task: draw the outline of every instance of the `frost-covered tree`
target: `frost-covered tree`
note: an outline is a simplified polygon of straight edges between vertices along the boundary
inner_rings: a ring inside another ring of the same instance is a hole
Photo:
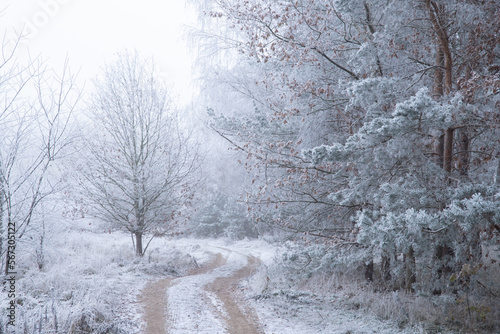
[[[432,99],[428,91],[422,90],[408,100],[397,104],[391,114],[375,118],[367,123],[344,143],[322,146],[304,152],[304,157],[311,160],[314,165],[336,162],[342,175],[349,180],[348,186],[333,192],[329,195],[331,199],[345,205],[356,205],[359,209],[356,216],[357,241],[370,249],[370,254],[380,254],[385,261],[386,276],[391,276],[389,263],[397,264],[399,255],[405,255],[405,282],[408,290],[415,281],[415,260],[419,260],[420,277],[427,275],[426,268],[434,266],[438,274],[460,270],[460,266],[467,262],[477,263],[481,261],[481,245],[478,233],[498,229],[498,211],[492,208],[499,205],[496,186],[491,185],[492,173],[485,173],[482,181],[458,180],[459,172],[454,177],[434,162],[431,148],[432,138],[429,134],[436,127],[449,125],[452,121],[449,117],[456,105],[443,106]],[[448,253],[436,254],[436,248],[444,252],[443,247],[450,247]]]
[[[43,268],[43,231],[45,227],[37,217],[43,202],[61,188],[60,176],[57,172],[56,164],[65,148],[70,142],[68,127],[79,99],[79,94],[75,87],[75,80],[66,64],[60,73],[47,68],[39,58],[25,62],[18,60],[17,43],[11,44],[5,43],[1,46],[2,54],[0,61],[0,94],[1,98],[0,113],[0,247],[2,270],[5,274],[17,271],[16,256],[16,246],[19,255],[21,247],[36,250],[39,269]],[[26,235],[35,240],[23,244]]]
[[[349,217],[356,208],[340,206],[327,198],[331,189],[345,185],[345,180],[336,178],[329,166],[312,166],[299,155],[302,148],[343,140],[360,126],[367,111],[359,106],[346,107],[349,101],[346,91],[348,83],[359,81],[362,77],[380,76],[383,71],[380,59],[374,56],[373,38],[375,24],[370,20],[377,17],[382,7],[370,3],[342,4],[337,8],[329,1],[218,1],[216,6],[205,10],[209,15],[219,20],[227,20],[229,27],[236,26],[241,29],[231,29],[228,46],[236,46],[245,59],[239,62],[228,72],[218,71],[220,84],[247,98],[247,102],[232,107],[236,116],[229,115],[219,116],[216,109],[214,128],[247,157],[243,163],[254,177],[254,188],[247,192],[249,204],[258,219],[290,231],[306,233],[331,240],[343,235],[345,242],[351,242],[347,236],[351,226],[347,219],[337,219],[333,217]],[[380,104],[391,98],[395,93],[387,96]]]
[[[136,255],[142,256],[144,251],[143,236],[147,234],[154,236],[163,234],[171,229],[189,202],[195,189],[196,175],[200,163],[197,148],[191,140],[188,133],[181,128],[179,117],[164,86],[156,77],[152,61],[145,60],[136,52],[123,52],[117,55],[115,62],[107,65],[102,74],[95,82],[95,87],[90,106],[94,129],[87,138],[86,148],[89,152],[89,159],[78,166],[81,178],[81,186],[91,213],[104,221],[114,228],[130,232],[135,238]]]
[[[248,217],[246,207],[235,198],[230,196],[217,187],[206,187],[203,192],[203,203],[198,205],[197,213],[193,215],[191,222],[191,230],[193,234],[199,237],[226,237],[233,240],[242,239],[246,237],[251,238],[257,237],[257,233],[256,224],[251,221]]]
[[[249,204],[257,215],[289,230],[332,241],[337,245],[356,245],[358,260],[372,270],[374,257],[379,260],[384,279],[403,281],[410,290],[417,276],[429,282],[447,279],[467,262],[481,263],[481,248],[498,236],[498,215],[491,210],[497,198],[492,184],[494,167],[499,156],[498,118],[499,66],[499,8],[494,2],[450,1],[320,1],[220,0],[206,5],[204,11],[220,25],[226,22],[231,31],[218,40],[236,48],[245,59],[225,72],[218,70],[220,82],[247,98],[247,103],[231,107],[238,112],[221,108],[225,115],[214,112],[214,129],[247,156],[243,163],[255,177],[254,187],[247,191]],[[366,276],[373,280],[373,271]]]
[[[498,204],[497,189],[491,186],[494,166],[498,157],[498,65],[498,36],[494,37],[490,32],[499,30],[498,9],[490,3],[466,4],[455,2],[423,1],[412,13],[414,22],[422,21],[414,27],[416,42],[425,38],[435,42],[434,47],[426,52],[403,44],[401,53],[422,66],[420,81],[413,82],[397,73],[389,78],[366,78],[347,84],[347,92],[351,94],[350,105],[360,107],[367,111],[362,127],[345,141],[306,151],[305,157],[312,159],[314,165],[325,163],[351,167],[350,173],[342,172],[350,180],[346,189],[333,191],[329,198],[359,205],[356,221],[357,240],[381,256],[384,276],[391,277],[390,263],[398,263],[398,253],[405,259],[404,280],[407,289],[411,289],[417,275],[428,282],[436,282],[434,292],[439,292],[453,272],[458,273],[465,264],[482,265],[482,249],[498,230],[498,212],[492,209]],[[411,97],[397,92],[394,84],[425,87]],[[385,99],[386,91],[395,96],[381,106],[378,101]],[[485,53],[483,58],[479,55],[473,44]],[[425,72],[431,73],[426,80]],[[401,32],[408,28],[402,25]]]

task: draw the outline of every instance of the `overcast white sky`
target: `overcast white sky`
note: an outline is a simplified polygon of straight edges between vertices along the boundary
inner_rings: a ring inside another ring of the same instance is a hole
[[[73,72],[81,68],[80,77],[86,79],[95,76],[105,61],[111,60],[114,53],[125,48],[131,49],[136,48],[145,56],[153,56],[162,75],[177,91],[183,104],[188,103],[192,95],[193,88],[190,83],[193,54],[189,52],[184,36],[184,25],[194,25],[196,15],[184,5],[186,0],[8,0],[0,0],[0,8],[4,10],[0,19],[0,27],[2,31],[6,29],[21,31],[24,26],[29,35],[21,45],[22,56],[28,48],[32,57],[40,54],[53,66],[61,68],[67,55]]]

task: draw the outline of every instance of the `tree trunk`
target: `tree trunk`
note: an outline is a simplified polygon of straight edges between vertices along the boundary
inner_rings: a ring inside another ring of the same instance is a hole
[[[452,269],[449,262],[454,255],[454,250],[445,243],[437,246],[435,256],[436,261],[438,266],[437,271],[437,276],[438,280],[442,282],[446,282],[452,271]],[[436,295],[440,295],[442,292],[440,287],[434,289],[433,294]]]
[[[434,144],[434,152],[435,160],[436,164],[442,168],[443,168],[444,156],[444,133],[441,129],[441,133],[440,135],[436,137]]]
[[[391,280],[392,279],[391,270],[390,256],[386,254],[384,255],[382,255],[381,261],[381,265],[382,279],[383,279],[385,283],[389,283]]]
[[[405,260],[406,260],[405,267],[405,289],[407,293],[413,292],[414,291],[413,284],[416,283],[416,261],[414,252],[413,247],[410,247],[406,255]]]
[[[460,151],[459,158],[459,169],[460,175],[464,176],[468,176],[469,166],[469,149],[470,143],[468,135],[467,130],[466,128],[462,128],[460,131],[459,136],[459,153]]]
[[[453,62],[448,31],[448,22],[446,10],[444,4],[436,1],[428,0],[424,0],[429,12],[430,20],[436,35],[436,69],[434,75],[434,97],[437,99],[446,94],[450,94],[453,88],[452,74]],[[447,243],[437,244],[435,251],[435,257],[438,262],[438,278],[447,277],[451,269],[448,263],[449,255],[453,256],[453,250]],[[453,144],[454,128],[449,128],[444,131],[442,163],[440,165],[448,175],[452,170]],[[464,160],[464,171],[468,172],[468,137],[465,137],[465,142],[458,144],[467,146],[463,157],[459,157]],[[436,295],[441,293],[441,289],[437,289],[433,291]]]
[[[443,83],[444,75],[443,71],[444,65],[444,54],[441,47],[439,47],[439,41],[437,44],[435,60],[436,60],[434,74],[433,95],[434,99],[438,100],[442,97],[444,92],[443,87]],[[435,138],[434,148],[435,160],[438,165],[443,169],[444,143],[444,131],[440,130],[441,134]]]
[[[136,173],[137,167],[134,167],[134,192],[136,196],[134,200],[134,207],[136,222],[136,230],[135,234],[136,240],[136,255],[142,257],[143,255],[142,232],[144,229],[145,224],[144,220],[143,207],[143,200],[139,194],[140,193],[139,188],[145,185],[139,182],[139,178]]]
[[[454,130],[453,128],[448,128],[445,133],[444,144],[444,170],[449,173],[451,173],[452,167],[453,142]]]
[[[445,277],[451,273],[452,269],[449,264],[450,263],[447,263],[454,254],[453,249],[446,244],[442,244],[437,247],[436,252],[436,258],[439,263],[438,275],[438,279],[439,278]]]
[[[444,54],[441,48],[439,46],[436,51],[436,66],[434,72],[434,80],[433,95],[435,99],[439,99],[443,94],[443,80],[444,76],[443,72],[444,62]]]
[[[39,238],[39,247],[36,251],[35,249],[37,264],[38,264],[38,268],[40,271],[43,270],[45,263],[44,240],[45,242],[45,219],[42,219],[42,230],[41,234]]]
[[[436,56],[437,65],[441,69],[442,73],[441,82],[444,78],[444,87],[441,85],[442,89],[444,88],[444,93],[449,94],[452,89],[452,77],[453,61],[450,46],[449,38],[447,30],[448,23],[447,22],[446,12],[444,4],[440,4],[434,1],[426,0],[425,2],[428,8],[431,22],[435,31],[438,43],[437,42],[438,52]],[[435,84],[436,82],[436,75],[435,77]]]
[[[480,232],[477,228],[471,231],[471,239],[469,245],[469,261],[473,262],[474,264],[481,263],[482,261],[482,250]]]
[[[373,282],[374,268],[374,263],[372,258],[368,263],[365,264],[365,279],[368,281]]]
[[[136,248],[136,255],[142,257],[143,255],[142,235],[142,232],[135,232]]]
[[[496,186],[500,187],[500,157],[497,162],[497,167],[494,179],[494,182]]]

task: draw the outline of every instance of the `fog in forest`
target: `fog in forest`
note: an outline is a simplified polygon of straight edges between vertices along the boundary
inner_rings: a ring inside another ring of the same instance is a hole
[[[402,333],[496,333],[500,331],[500,8],[495,1],[427,0],[412,1],[322,0],[199,0],[147,1],[5,0],[0,4],[0,20],[3,31],[0,60],[0,265],[3,285],[0,294],[0,333]]]

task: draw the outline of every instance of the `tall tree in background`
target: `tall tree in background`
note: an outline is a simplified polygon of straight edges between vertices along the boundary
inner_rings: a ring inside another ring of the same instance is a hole
[[[168,92],[156,77],[152,61],[143,60],[137,52],[123,52],[118,54],[115,62],[106,66],[102,75],[95,83],[95,91],[90,105],[95,128],[88,140],[87,147],[90,153],[90,159],[79,166],[81,185],[92,213],[106,222],[114,228],[130,232],[135,238],[136,255],[142,256],[144,252],[143,237],[147,233],[153,236],[163,234],[171,228],[191,198],[198,168],[200,163],[196,146],[192,145],[189,136],[181,129],[177,113],[174,109]]]

